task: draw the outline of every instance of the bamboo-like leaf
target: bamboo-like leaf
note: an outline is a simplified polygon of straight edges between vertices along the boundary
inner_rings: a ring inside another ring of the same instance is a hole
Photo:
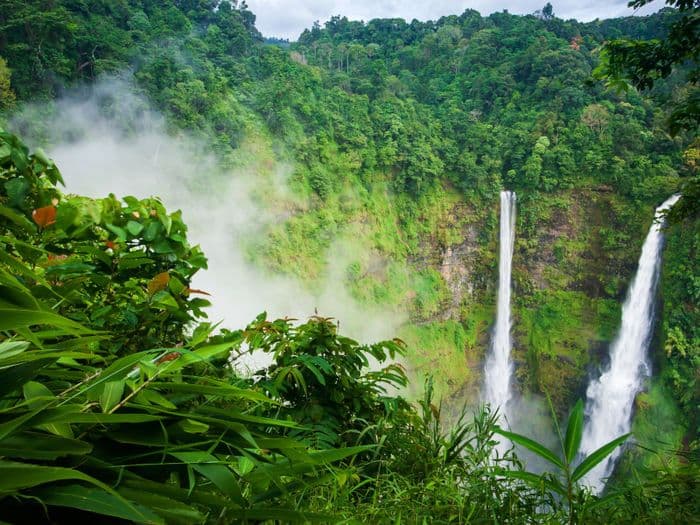
[[[146,507],[164,519],[166,523],[177,525],[190,525],[196,523],[203,523],[205,520],[205,516],[195,508],[182,502],[154,492],[154,484],[150,484],[146,490],[137,490],[127,487],[123,487],[119,488],[120,494],[132,501]]]
[[[0,441],[20,430],[24,427],[29,425],[32,419],[36,418],[42,412],[46,411],[46,407],[50,401],[45,403],[31,411],[0,424]]]
[[[5,341],[0,343],[0,360],[4,360],[10,357],[18,355],[22,353],[30,347],[30,343],[23,341]],[[5,364],[3,362],[3,367]]]
[[[282,460],[278,462],[269,464],[261,465],[252,472],[246,478],[252,483],[259,483],[264,480],[279,478],[281,476],[290,476],[299,475],[311,471],[317,466],[332,463],[374,448],[373,446],[359,446],[343,448],[332,449],[314,452],[308,454],[306,461],[298,461]]]
[[[214,407],[202,406],[197,409],[198,413],[209,415],[216,415],[234,420],[269,426],[275,426],[298,429],[305,427],[294,421],[277,419],[267,417],[250,415],[235,410],[227,409],[222,409]]]
[[[44,385],[38,382],[30,381],[23,386],[23,391],[25,398],[29,403],[29,407],[33,409],[37,408],[41,408],[45,406],[47,401],[52,402],[55,398],[54,394]],[[73,433],[70,424],[53,422],[39,425],[41,428],[51,433],[67,438],[73,438]]]
[[[158,421],[162,419],[161,417],[154,415],[139,413],[120,413],[108,414],[92,412],[79,413],[64,411],[47,411],[46,415],[40,419],[43,421],[73,423],[102,424],[106,425],[111,424],[139,424]]]
[[[581,441],[583,429],[584,409],[583,402],[580,398],[575,405],[570,415],[565,436],[564,449],[564,453],[567,463],[570,464],[573,460],[579,448]]]
[[[59,315],[45,311],[2,307],[0,310],[0,330],[16,330],[20,328],[38,325],[49,325],[63,330],[67,333],[73,335],[79,335],[85,333],[94,333],[94,332],[73,321]]]
[[[254,507],[250,509],[245,509],[240,512],[240,516],[245,519],[265,522],[270,521],[279,521],[283,523],[330,523],[340,521],[337,516],[308,512],[299,511],[286,508],[260,507]]]
[[[99,398],[100,405],[104,413],[108,413],[121,401],[125,384],[124,380],[118,380],[116,381],[109,381],[104,384],[103,390]]]
[[[173,403],[170,400],[153,389],[143,389],[138,395],[135,399],[135,401],[145,404],[152,404],[175,410],[178,407]]]
[[[9,367],[0,369],[0,395],[5,395],[22,387],[28,381],[36,377],[39,371],[55,362],[57,358],[48,358],[44,359],[39,359]]]
[[[134,495],[132,495],[134,490],[147,494],[161,496],[181,502],[196,503],[211,508],[221,508],[226,507],[240,509],[238,505],[233,504],[230,500],[219,493],[209,491],[205,491],[197,488],[191,491],[182,487],[167,483],[158,483],[146,479],[133,477],[135,478],[125,479],[119,490],[132,500],[139,502],[141,501]],[[153,507],[157,511],[157,507]]]
[[[81,388],[76,390],[73,394],[65,400],[69,401],[86,393],[109,381],[114,381],[128,377],[135,369],[138,375],[138,368],[134,368],[140,361],[146,357],[152,357],[157,354],[157,350],[152,350],[128,355],[115,361],[108,367],[97,377]]]
[[[89,454],[92,450],[92,445],[83,441],[61,437],[55,435],[31,431],[24,432],[8,437],[0,441],[0,456],[25,459],[51,460],[70,455],[79,456]]]
[[[210,381],[211,384],[199,384],[170,382],[152,381],[151,386],[175,392],[182,392],[196,394],[217,396],[255,401],[273,404],[277,404],[277,402],[269,398],[263,394],[250,389],[243,389],[221,382],[214,382]]]
[[[566,489],[560,482],[555,479],[549,478],[545,475],[539,475],[525,471],[502,469],[498,469],[497,473],[505,478],[522,480],[536,488],[543,486],[552,491],[563,496],[566,496]]]
[[[237,477],[231,469],[217,458],[211,454],[203,451],[193,451],[191,452],[169,452],[172,456],[189,465],[202,475],[208,479],[235,502],[241,505],[246,504],[242,494]]]
[[[550,450],[535,441],[520,434],[510,432],[497,428],[494,431],[498,434],[503,436],[515,443],[521,445],[537,455],[561,469],[564,470],[565,467],[562,461]]]
[[[204,363],[216,358],[228,357],[233,346],[233,343],[222,343],[219,344],[204,346],[191,351],[175,348],[174,350],[183,354],[176,360],[168,362],[163,366],[167,366],[167,372],[173,372],[179,370],[193,363]]]
[[[621,436],[600,447],[585,458],[572,473],[572,481],[575,482],[581,479],[586,474],[607,457],[613,450],[624,442],[631,434],[628,433]]]
[[[122,496],[113,494],[97,488],[90,488],[79,485],[67,485],[38,490],[36,496],[46,505],[73,508],[95,514],[115,517],[132,522],[150,524],[162,524],[164,520],[148,508],[140,505],[136,508],[133,504],[125,505],[125,500]]]
[[[57,481],[63,481],[72,480],[85,482],[102,489],[120,499],[123,506],[134,512],[138,512],[138,510],[109,486],[94,478],[76,469],[40,465],[0,460],[0,494],[10,494],[20,490],[34,487]]]

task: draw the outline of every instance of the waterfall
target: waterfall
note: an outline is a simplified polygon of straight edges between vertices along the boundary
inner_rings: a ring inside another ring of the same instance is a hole
[[[511,347],[511,317],[510,313],[511,291],[511,273],[514,242],[516,202],[515,192],[501,191],[500,198],[499,280],[498,288],[497,312],[490,352],[485,365],[484,399],[494,408],[499,408],[502,420],[507,414],[507,404],[511,397],[510,383],[513,371],[512,363],[510,359]],[[503,447],[499,445],[499,451],[504,452]]]
[[[584,430],[580,451],[586,456],[613,439],[630,431],[633,406],[636,395],[640,392],[644,380],[651,375],[650,364],[647,357],[647,351],[653,331],[655,292],[658,280],[663,242],[662,223],[662,213],[674,205],[680,196],[674,195],[656,209],[655,219],[644,242],[636,273],[622,308],[621,328],[610,348],[610,363],[608,369],[596,380],[592,381],[587,390],[586,413],[588,423]],[[606,478],[610,476],[621,451],[618,447],[609,457],[586,475],[583,482],[599,494],[604,487]]]

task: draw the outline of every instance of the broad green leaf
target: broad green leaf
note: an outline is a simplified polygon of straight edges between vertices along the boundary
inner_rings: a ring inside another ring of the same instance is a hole
[[[40,414],[46,411],[46,406],[52,401],[46,401],[45,404],[29,412],[23,414],[10,420],[0,424],[0,440],[4,439],[20,430],[24,427],[30,425],[32,419],[36,418]]]
[[[0,362],[3,367],[9,367],[42,360],[47,360],[52,362],[59,362],[63,359],[67,358],[76,359],[87,359],[96,357],[93,353],[54,349],[50,349],[33,349],[32,351],[8,357]],[[73,346],[78,344],[82,344],[82,340],[71,339],[68,347]],[[48,332],[43,332],[39,335],[43,337]]]
[[[23,385],[23,393],[25,398],[28,402],[30,408],[37,408],[37,406],[44,404],[45,401],[55,399],[55,395],[43,384],[35,381],[29,381]]]
[[[542,445],[536,442],[531,439],[519,434],[506,431],[496,427],[495,431],[496,433],[505,437],[513,442],[522,446],[561,469],[564,471],[565,467],[562,462],[553,452]]]
[[[125,500],[123,496],[115,495],[100,489],[87,487],[80,485],[64,485],[41,490],[36,495],[46,505],[74,508],[95,514],[115,517],[132,522],[150,524],[161,524],[165,521],[151,510],[142,505],[136,506],[132,504],[125,505]]]
[[[0,493],[10,493],[56,481],[74,480],[83,481],[103,489],[112,494],[119,497],[115,491],[100,481],[76,469],[40,465],[0,460]],[[122,504],[135,510],[126,500],[122,500]]]
[[[545,475],[539,475],[526,471],[503,469],[497,469],[496,472],[505,478],[522,480],[536,488],[543,486],[556,493],[566,497],[567,492],[564,486],[560,482]]]
[[[0,330],[16,330],[19,328],[40,325],[48,325],[65,330],[66,333],[73,335],[79,335],[83,333],[94,333],[94,332],[73,321],[59,315],[49,312],[15,308],[3,308],[0,308]]]
[[[127,238],[127,234],[125,230],[119,227],[109,223],[106,223],[105,226],[106,228],[116,235],[117,239],[121,242],[126,242]]]
[[[167,390],[175,392],[182,392],[196,394],[245,399],[272,404],[277,404],[277,402],[269,398],[263,394],[249,389],[243,389],[221,382],[210,382],[210,384],[201,384],[181,383],[153,381],[152,386],[157,387],[162,390]]]
[[[194,420],[188,418],[182,420],[177,424],[186,432],[192,434],[203,434],[207,432],[211,428],[207,424]]]
[[[286,459],[273,463],[260,465],[245,478],[252,483],[256,484],[262,481],[279,478],[281,476],[296,476],[313,470],[318,466],[332,463],[374,448],[373,446],[360,446],[356,447],[352,447],[324,450],[305,454],[307,461],[291,461]]]
[[[241,505],[245,504],[236,474],[227,465],[223,463],[213,455],[203,451],[194,451],[192,452],[170,452],[171,455],[184,463],[191,466],[198,472],[208,479],[235,502]]]
[[[165,523],[177,525],[188,525],[205,522],[205,516],[197,509],[180,501],[168,497],[154,492],[153,484],[146,490],[137,490],[127,487],[119,487],[119,493],[123,496],[156,514],[165,520]]]
[[[57,358],[42,358],[0,369],[0,395],[5,395],[22,387],[28,381],[36,377],[41,370],[55,362]]]
[[[65,401],[67,401],[84,394],[107,382],[123,379],[135,372],[138,377],[138,368],[134,368],[143,358],[151,358],[159,352],[156,350],[131,354],[116,360],[108,367],[96,378],[81,388],[76,390],[76,392]]]
[[[215,407],[203,406],[198,408],[198,414],[216,415],[229,418],[233,420],[241,421],[269,426],[277,426],[291,428],[303,428],[302,425],[294,421],[270,418],[271,417],[256,416],[242,413],[236,410],[215,408]]]
[[[622,444],[631,434],[628,433],[617,438],[604,445],[587,456],[572,473],[572,481],[575,482],[579,480],[597,465],[610,455],[614,449]]]
[[[103,390],[99,398],[100,405],[104,413],[108,413],[121,401],[124,390],[125,383],[124,380],[118,380],[114,381],[109,381],[104,384]]]
[[[83,441],[61,437],[55,435],[32,431],[26,431],[0,440],[0,456],[27,459],[50,460],[70,455],[86,455],[92,451],[92,445]]]
[[[22,228],[26,231],[30,233],[36,233],[36,226],[23,215],[15,211],[8,207],[4,206],[0,206],[0,215],[8,219],[16,225]]]
[[[196,413],[189,413],[188,418],[207,424],[232,431],[246,441],[247,445],[253,448],[263,448],[264,446],[259,444],[245,425],[226,419],[222,419],[203,416]],[[180,418],[182,417],[182,413],[155,406],[149,406],[149,411],[166,414]]]
[[[156,405],[161,406],[168,409],[177,409],[177,406],[164,396],[160,394],[160,393],[153,389],[149,388],[141,391],[134,400],[137,402],[147,404],[152,404]]]
[[[176,360],[170,361],[166,364],[168,372],[181,369],[190,364],[195,363],[205,363],[215,358],[223,358],[228,357],[234,343],[222,343],[219,344],[204,346],[192,351],[188,351],[183,349],[173,349],[183,354]]]
[[[47,421],[71,423],[75,424],[79,423],[98,424],[140,424],[149,422],[160,421],[161,417],[154,415],[139,413],[118,413],[108,414],[92,412],[81,413],[56,411],[54,414],[48,410],[46,416],[41,419]]]
[[[23,352],[29,348],[30,344],[29,342],[21,341],[5,341],[0,343],[0,360],[4,360],[8,358],[19,354]]]
[[[126,224],[126,229],[132,236],[136,236],[142,231],[144,227],[141,223],[131,220]]]
[[[583,429],[584,411],[583,401],[580,398],[575,405],[570,415],[565,436],[564,449],[565,458],[567,463],[570,464],[573,460],[579,448],[581,441]]]
[[[34,381],[29,381],[23,387],[24,398],[29,402],[29,407],[33,409],[45,406],[47,401],[51,402],[56,399],[53,393],[44,385]],[[67,438],[73,438],[73,431],[69,424],[63,423],[55,423],[49,423],[41,424],[39,427],[49,432]]]
[[[300,511],[287,508],[261,507],[263,506],[240,510],[240,516],[246,520],[252,520],[265,522],[272,521],[278,521],[284,523],[292,523],[296,522],[301,523],[330,523],[340,521],[338,517],[328,514],[324,514]]]

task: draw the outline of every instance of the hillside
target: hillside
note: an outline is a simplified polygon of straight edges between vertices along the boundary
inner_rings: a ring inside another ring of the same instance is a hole
[[[357,311],[386,312],[376,318],[405,342],[411,398],[420,399],[424,374],[433,374],[436,394],[453,410],[479,403],[484,359],[494,318],[498,267],[498,192],[505,187],[518,195],[513,274],[513,326],[516,391],[539,414],[543,396],[549,396],[560,419],[566,417],[601,364],[620,324],[620,310],[656,207],[698,172],[698,136],[687,133],[673,137],[667,132],[668,104],[684,88],[677,73],[648,92],[616,93],[592,78],[603,42],[616,37],[661,38],[678,13],[667,8],[654,15],[582,23],[541,16],[517,16],[502,12],[484,18],[474,10],[428,22],[387,19],[358,22],[339,16],[305,31],[288,47],[265,42],[246,3],[181,1],[171,3],[94,1],[22,2],[10,0],[0,12],[0,78],[12,88],[0,93],[3,127],[48,151],[90,137],[90,130],[61,129],[66,99],[93,99],[101,119],[124,136],[139,137],[143,114],[154,110],[164,117],[163,129],[174,141],[196,142],[213,165],[192,174],[188,184],[225,188],[225,173],[246,172],[252,201],[264,220],[242,233],[238,247],[244,259],[272,280],[280,276],[312,295],[336,294],[338,302],[358,304]],[[700,227],[696,216],[668,228],[653,359],[655,374],[649,389],[636,402],[635,436],[643,445],[682,448],[698,438],[700,331],[698,255]],[[630,453],[627,466],[657,465],[648,453]],[[658,417],[666,421],[659,435],[654,435]]]

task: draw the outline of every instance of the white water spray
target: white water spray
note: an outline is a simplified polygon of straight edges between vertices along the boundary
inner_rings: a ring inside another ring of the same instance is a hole
[[[497,305],[497,313],[490,353],[486,361],[484,372],[485,378],[484,391],[484,398],[494,409],[498,408],[500,412],[502,421],[507,415],[507,405],[511,397],[511,390],[510,385],[513,372],[513,366],[510,357],[512,344],[510,331],[511,327],[511,315],[510,311],[511,293],[511,276],[515,229],[516,196],[514,192],[502,191],[500,195],[499,279]],[[501,453],[505,451],[504,447],[501,443],[498,448]]]
[[[655,218],[644,243],[638,265],[638,270],[630,287],[622,311],[621,328],[610,348],[610,366],[597,380],[592,381],[587,390],[586,414],[589,422],[585,427],[580,450],[583,454],[588,455],[615,438],[629,432],[631,428],[632,411],[635,398],[642,388],[644,380],[651,374],[647,351],[652,335],[655,294],[659,273],[663,244],[662,213],[674,205],[680,196],[674,195],[656,209]],[[618,447],[609,457],[586,475],[583,482],[599,494],[604,487],[606,478],[610,476],[621,451]]]

